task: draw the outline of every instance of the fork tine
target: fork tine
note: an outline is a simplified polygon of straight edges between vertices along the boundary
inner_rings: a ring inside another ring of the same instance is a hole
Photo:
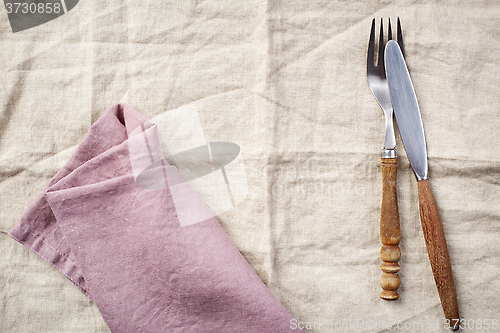
[[[367,68],[373,68],[374,66],[374,62],[375,42],[375,17],[372,21],[371,31],[370,36],[368,48],[367,61]]]
[[[377,66],[384,66],[384,43],[383,24],[383,20],[381,17],[380,32],[379,42],[378,61]]]
[[[397,42],[399,45],[403,55],[403,57],[405,57],[405,53],[403,39],[402,30],[399,16],[398,18],[397,21]]]

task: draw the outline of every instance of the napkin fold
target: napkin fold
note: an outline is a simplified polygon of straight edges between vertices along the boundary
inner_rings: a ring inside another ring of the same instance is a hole
[[[162,158],[154,123],[126,104],[118,104],[108,109],[91,128],[71,158],[30,206],[10,232],[10,236],[36,253],[63,273],[95,303],[111,331],[115,333],[150,332],[298,332],[290,327],[292,317],[284,307],[271,293],[239,252],[215,218],[179,173]]]

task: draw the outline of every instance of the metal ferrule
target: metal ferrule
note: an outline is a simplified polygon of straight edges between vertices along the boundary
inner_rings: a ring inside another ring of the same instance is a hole
[[[395,148],[391,148],[393,149],[383,149],[381,154],[381,158],[385,159],[392,158],[397,158],[397,152]]]

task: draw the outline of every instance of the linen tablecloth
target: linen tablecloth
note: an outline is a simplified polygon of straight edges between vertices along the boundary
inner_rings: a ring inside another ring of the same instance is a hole
[[[402,236],[400,301],[387,302],[380,299],[379,223],[381,194],[380,154],[384,128],[384,117],[366,82],[366,53],[372,17],[401,17],[408,66],[418,98],[425,131],[433,191],[441,213],[453,267],[461,316],[468,321],[464,324],[472,333],[485,322],[492,331],[499,319],[498,281],[500,244],[498,123],[500,46],[498,29],[500,10],[498,1],[293,1],[119,1],[114,3],[85,0],[60,17],[30,29],[13,33],[6,13],[0,15],[1,61],[0,134],[0,332],[110,332],[95,304],[53,267],[6,235],[29,205],[67,161],[90,128],[110,106],[124,101],[149,118],[190,112],[197,116],[205,142],[228,142],[239,146],[246,177],[247,193],[239,203],[216,213],[216,219],[259,277],[296,320],[290,324],[305,327],[308,332],[356,331],[377,332],[392,326],[408,332],[447,332],[420,226],[416,182],[399,139],[398,189]]]

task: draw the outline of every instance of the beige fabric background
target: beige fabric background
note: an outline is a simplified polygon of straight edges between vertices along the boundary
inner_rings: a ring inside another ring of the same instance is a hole
[[[428,149],[431,182],[442,217],[450,251],[462,318],[474,320],[500,320],[500,237],[500,156],[499,152],[500,58],[500,3],[496,1],[289,1],[107,1],[83,0],[71,11],[50,23],[13,34],[6,13],[0,14],[0,80],[0,332],[109,332],[96,307],[58,271],[6,235],[36,195],[67,160],[94,121],[110,106],[124,101],[149,118],[188,105],[197,109],[207,141],[232,141],[241,147],[248,180],[249,195],[237,208],[217,216],[219,221],[263,281],[299,322],[330,320],[336,325],[351,321],[361,325],[343,331],[380,332],[379,323],[408,323],[404,332],[444,332],[443,315],[428,260],[419,219],[416,182],[399,140],[398,192],[402,227],[401,300],[391,303],[379,299],[379,220],[381,193],[380,154],[384,130],[384,117],[366,82],[366,50],[372,17],[402,18],[407,60],[421,108]],[[424,329],[408,328],[411,323],[424,323]],[[336,330],[316,328],[308,332],[331,332]]]

